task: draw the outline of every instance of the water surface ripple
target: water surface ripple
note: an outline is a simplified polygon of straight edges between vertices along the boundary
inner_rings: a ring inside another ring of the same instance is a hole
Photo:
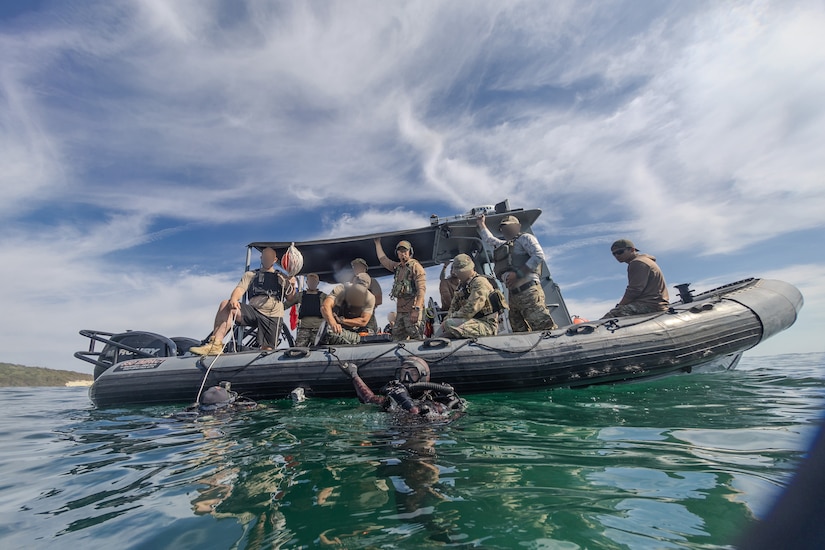
[[[352,399],[267,402],[265,407],[226,418],[183,421],[170,418],[181,406],[94,410],[83,388],[6,389],[0,417],[0,542],[4,548],[82,547],[87,548],[528,548],[728,548],[748,522],[765,514],[774,496],[786,485],[814,435],[825,408],[825,353],[743,359],[737,371],[678,376],[646,383],[562,390],[470,396],[468,414],[449,424],[423,427],[399,425],[389,416]]]

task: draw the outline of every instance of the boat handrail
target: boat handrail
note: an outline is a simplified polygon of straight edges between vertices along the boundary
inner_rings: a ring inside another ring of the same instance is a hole
[[[174,341],[162,335],[140,331],[127,331],[124,333],[114,333],[95,330],[84,329],[79,331],[80,335],[89,338],[90,342],[88,351],[78,351],[74,353],[74,357],[99,367],[107,368],[113,365],[115,362],[106,362],[98,359],[105,349],[106,344],[114,347],[119,351],[126,351],[139,357],[148,358],[158,357],[156,355],[112,339],[122,334],[150,334],[163,342],[166,346],[166,356],[175,355],[177,350],[177,346]],[[99,351],[95,350],[95,342],[100,342],[104,344],[104,349]]]

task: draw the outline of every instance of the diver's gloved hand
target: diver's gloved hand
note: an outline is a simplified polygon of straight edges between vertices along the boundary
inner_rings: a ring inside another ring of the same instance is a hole
[[[347,362],[340,365],[341,370],[351,378],[358,375],[358,368],[356,364]]]

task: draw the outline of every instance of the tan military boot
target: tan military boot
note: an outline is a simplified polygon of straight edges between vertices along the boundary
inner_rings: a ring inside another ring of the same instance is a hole
[[[218,355],[222,353],[224,346],[222,341],[215,341],[214,337],[210,337],[210,338],[207,344],[200,346],[192,347],[188,350],[193,354],[200,355]]]

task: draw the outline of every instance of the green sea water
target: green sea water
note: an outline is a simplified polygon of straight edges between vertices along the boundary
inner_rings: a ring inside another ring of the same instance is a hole
[[[787,484],[817,430],[825,408],[825,353],[744,358],[736,371],[683,375],[637,384],[468,396],[468,413],[448,424],[426,426],[400,424],[393,417],[353,399],[264,402],[260,408],[227,417],[181,421],[170,417],[186,405],[95,410],[84,388],[6,388],[0,407],[0,541],[2,548],[480,548],[563,549],[730,548],[750,522],[765,515],[775,497]]]

